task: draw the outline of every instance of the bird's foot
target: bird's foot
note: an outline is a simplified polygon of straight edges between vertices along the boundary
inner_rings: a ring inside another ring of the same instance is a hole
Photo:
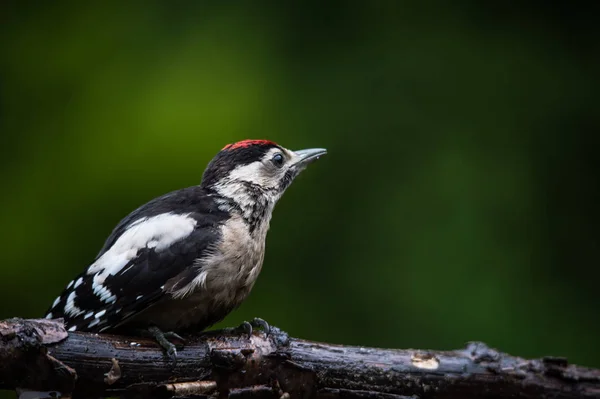
[[[172,331],[168,331],[170,332],[164,332],[163,334],[166,339],[170,340],[174,340],[179,341],[183,344],[187,343],[186,342],[186,340],[178,334]]]
[[[252,335],[254,328],[258,328],[262,329],[267,336],[269,335],[271,328],[269,324],[264,320],[260,318],[255,318],[250,321],[245,321],[237,327],[230,328],[226,328],[225,331],[231,333],[245,333],[249,339]]]
[[[169,332],[162,332],[158,327],[154,326],[150,326],[147,331],[157,342],[166,352],[169,357],[172,361],[175,367],[177,363],[177,346],[169,340],[176,340],[185,343],[185,339],[176,333],[171,331]],[[183,347],[183,345],[180,346]]]

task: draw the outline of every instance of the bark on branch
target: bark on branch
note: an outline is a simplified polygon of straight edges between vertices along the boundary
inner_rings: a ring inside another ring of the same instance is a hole
[[[379,349],[333,345],[307,341],[288,337],[286,333],[275,328],[267,338],[263,332],[256,332],[252,337],[224,335],[217,332],[191,337],[184,350],[179,352],[177,366],[173,366],[153,341],[121,336],[80,333],[67,333],[59,321],[11,319],[0,322],[0,389],[26,389],[40,391],[57,391],[65,396],[90,397],[106,396],[151,397],[165,398],[174,397],[283,398],[499,398],[600,398],[600,371],[568,364],[565,359],[553,358],[527,360],[498,352],[481,343],[471,343],[464,349],[447,352],[436,351]]]

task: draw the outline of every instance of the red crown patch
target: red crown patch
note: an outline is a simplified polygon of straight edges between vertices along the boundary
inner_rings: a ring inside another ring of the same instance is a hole
[[[271,141],[267,140],[244,140],[238,142],[226,145],[223,149],[224,150],[231,150],[240,148],[244,148],[256,145],[272,145],[276,146],[277,144]]]

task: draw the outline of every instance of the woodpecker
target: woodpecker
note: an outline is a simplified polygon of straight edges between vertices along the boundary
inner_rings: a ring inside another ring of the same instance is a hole
[[[326,149],[316,148],[293,151],[267,140],[244,140],[224,147],[210,162],[203,173],[201,184],[174,191],[154,199],[135,210],[119,222],[92,263],[78,276],[69,283],[46,313],[46,319],[63,318],[68,331],[106,332],[147,330],[172,358],[176,359],[176,347],[169,339],[183,339],[177,334],[192,331],[201,331],[222,319],[245,300],[255,283],[263,264],[266,237],[274,206],[297,175],[309,164],[325,154]],[[260,319],[255,319],[253,325],[269,326]],[[253,326],[246,322],[242,326],[251,334]]]

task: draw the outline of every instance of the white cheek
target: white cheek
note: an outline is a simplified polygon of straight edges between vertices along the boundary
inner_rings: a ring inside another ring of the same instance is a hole
[[[228,176],[230,181],[242,181],[251,183],[266,188],[276,188],[283,177],[287,169],[285,166],[281,168],[276,167],[271,161],[274,155],[283,152],[285,155],[287,165],[298,156],[291,151],[277,148],[273,148],[263,155],[262,159],[245,165],[241,165],[233,169]]]
[[[256,161],[246,165],[242,165],[235,168],[229,173],[229,178],[233,181],[243,181],[263,186],[267,183],[268,180],[265,171],[265,166],[261,161]]]

